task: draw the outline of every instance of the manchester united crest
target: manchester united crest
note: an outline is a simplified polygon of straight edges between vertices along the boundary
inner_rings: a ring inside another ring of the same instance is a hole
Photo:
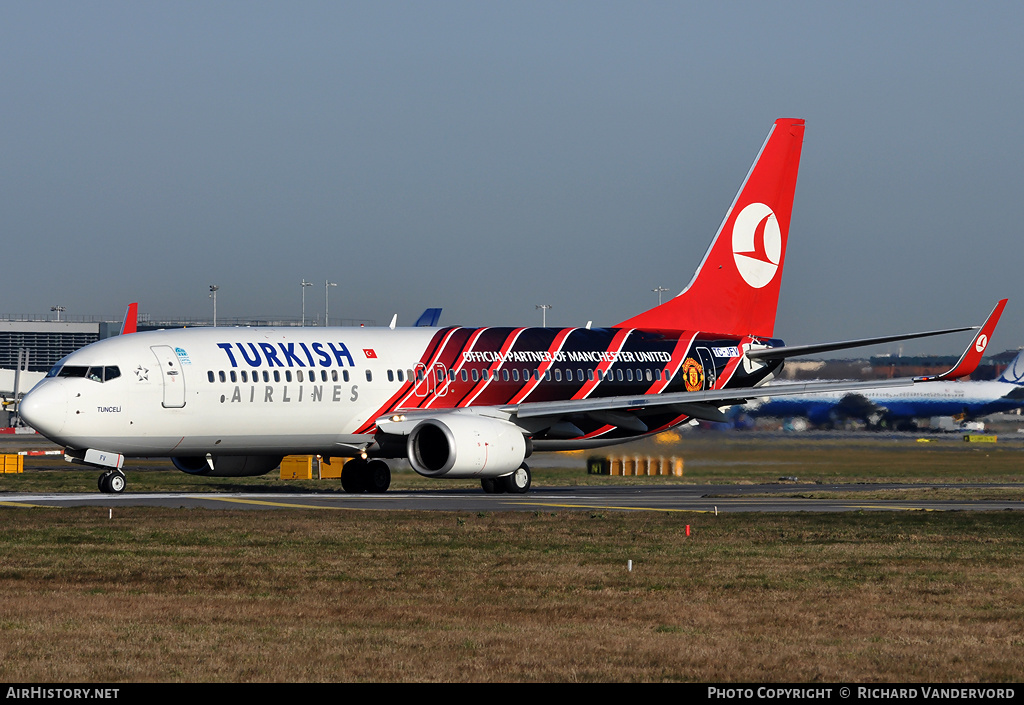
[[[681,368],[684,383],[687,391],[698,391],[702,389],[704,385],[704,373],[702,365],[694,359],[688,357],[684,362]]]

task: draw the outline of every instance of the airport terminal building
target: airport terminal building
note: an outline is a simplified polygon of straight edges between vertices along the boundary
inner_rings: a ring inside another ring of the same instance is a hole
[[[123,321],[97,317],[81,316],[59,321],[42,316],[0,314],[0,369],[13,370],[19,368],[19,356],[28,355],[28,371],[45,372],[65,356],[91,343],[119,334]],[[143,313],[138,319],[138,331],[171,328],[212,326],[214,321],[207,319],[183,319],[153,320]],[[277,327],[290,327],[302,325],[298,319],[276,318],[272,319],[220,319],[220,326]],[[375,325],[373,320],[332,318],[331,325]],[[313,319],[308,325],[319,325]],[[21,369],[26,369],[23,362]]]
[[[28,370],[42,372],[49,370],[60,359],[86,345],[116,334],[120,331],[121,322],[112,323],[103,321],[81,322],[34,320],[13,320],[6,318],[0,320],[0,368],[17,369],[20,356],[28,353]]]

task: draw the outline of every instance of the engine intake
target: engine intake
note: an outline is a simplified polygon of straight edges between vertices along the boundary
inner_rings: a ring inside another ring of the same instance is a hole
[[[189,474],[214,477],[240,477],[264,475],[279,466],[284,456],[211,456],[208,461],[206,456],[171,457],[172,462],[177,469]]]
[[[509,474],[521,466],[527,454],[527,444],[522,432],[517,426],[502,420],[453,413],[439,418],[425,419],[413,428],[407,440],[407,454],[414,471],[428,477],[469,478],[497,477]]]

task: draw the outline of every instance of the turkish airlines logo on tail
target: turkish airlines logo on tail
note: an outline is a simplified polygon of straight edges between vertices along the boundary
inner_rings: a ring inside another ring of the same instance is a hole
[[[732,237],[732,244],[734,260],[743,279],[753,288],[762,288],[772,281],[779,267],[782,253],[782,240],[780,228],[776,217],[771,208],[762,203],[750,203],[740,212],[734,221]]]
[[[984,351],[987,346],[988,342],[988,338],[986,334],[982,334],[977,337],[975,347],[976,351],[980,353],[984,352]]]

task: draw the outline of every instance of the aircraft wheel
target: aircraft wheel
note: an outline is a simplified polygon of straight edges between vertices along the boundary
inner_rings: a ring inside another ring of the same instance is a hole
[[[110,474],[109,472],[103,472],[98,478],[98,490],[102,493],[110,493],[109,485],[108,482]]]
[[[379,460],[368,462],[364,470],[364,481],[365,491],[372,493],[383,493],[387,491],[390,485],[391,479],[390,469],[386,462]]]
[[[528,491],[532,483],[532,476],[529,468],[527,464],[523,463],[516,471],[509,475],[500,478],[506,492],[516,494],[523,494]]]
[[[347,493],[363,493],[366,489],[366,471],[367,461],[357,458],[345,463],[342,469],[341,478],[342,489]]]
[[[115,470],[108,475],[107,485],[109,489],[109,492],[117,494],[122,493],[126,486],[126,478],[123,472],[119,470]]]
[[[481,486],[484,492],[488,494],[496,494],[502,492],[502,483],[501,479],[491,478],[481,478]]]

